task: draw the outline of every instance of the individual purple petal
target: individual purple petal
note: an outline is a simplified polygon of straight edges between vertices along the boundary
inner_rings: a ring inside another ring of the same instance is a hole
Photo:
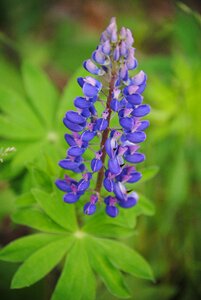
[[[97,87],[85,82],[83,86],[83,92],[85,96],[90,98],[96,96],[97,96],[98,92],[98,91]]]
[[[119,206],[121,206],[123,208],[130,208],[136,205],[137,203],[137,199],[133,197],[128,197],[126,201],[121,201],[119,202]]]
[[[101,52],[100,48],[98,49],[97,50],[93,52],[92,57],[95,62],[101,65],[104,65],[106,61],[106,57],[104,53],[102,52]]]
[[[72,204],[70,203],[74,203],[78,201],[80,196],[79,194],[69,193],[67,194],[65,194],[63,198],[64,202]]]
[[[89,108],[84,108],[83,110],[82,108],[81,115],[85,118],[89,118],[91,116],[91,112],[90,112]]]
[[[132,129],[134,125],[134,120],[135,119],[131,118],[125,117],[127,118],[120,118],[119,121],[120,125],[125,129],[128,130],[132,130]]]
[[[119,162],[117,158],[110,158],[108,161],[108,168],[112,174],[119,174],[121,171],[121,165],[120,167]]]
[[[127,81],[128,79],[128,69],[126,64],[124,64],[120,69],[119,74],[120,78],[124,81]]]
[[[113,98],[110,104],[110,106],[112,110],[117,112],[119,110],[120,106],[120,102],[118,100],[114,99]]]
[[[77,145],[74,138],[71,134],[65,134],[65,136],[64,136],[66,141],[69,145],[70,146],[76,146]]]
[[[66,180],[57,179],[55,182],[56,186],[61,190],[65,192],[69,192],[71,191],[71,187],[70,186],[66,181]]]
[[[101,131],[105,130],[108,126],[108,121],[102,118],[101,118],[96,121],[95,130]]]
[[[132,46],[134,41],[131,30],[130,29],[126,29],[126,44],[131,47]]]
[[[133,84],[138,86],[143,84],[145,83],[147,78],[146,74],[142,71],[139,72],[139,73],[132,78],[132,82]]]
[[[84,109],[85,108],[89,108],[91,106],[91,102],[90,102],[83,97],[76,97],[74,101],[74,105],[78,108]]]
[[[142,178],[142,174],[141,173],[136,171],[136,172],[131,173],[130,176],[130,178],[126,181],[129,183],[133,183],[138,181]]]
[[[84,129],[84,125],[83,127],[82,125],[73,123],[66,118],[64,118],[63,121],[64,125],[69,129],[75,132],[79,132],[83,130]]]
[[[120,47],[120,55],[122,56],[126,56],[128,49],[126,45],[125,41],[122,41]]]
[[[77,112],[73,111],[68,111],[66,114],[66,116],[67,120],[76,124],[80,124],[85,123],[86,119]]]
[[[101,160],[99,159],[94,158],[93,160],[92,158],[91,164],[91,168],[93,172],[97,172],[102,168],[103,164]]]
[[[120,57],[120,50],[118,44],[114,50],[113,57],[115,61],[118,61]]]
[[[73,147],[69,148],[68,153],[68,155],[73,156],[80,156],[84,153],[86,149],[84,148],[77,147],[75,146],[71,146]]]
[[[106,211],[107,215],[113,218],[117,216],[119,212],[118,208],[115,206],[106,205]]]
[[[84,179],[80,180],[80,182],[78,183],[78,187],[77,188],[79,192],[81,192],[85,191],[89,188],[90,184],[90,181],[86,181]]]
[[[97,133],[92,131],[87,130],[88,131],[84,131],[81,136],[82,140],[86,142],[87,142],[91,141],[95,136],[96,134]]]
[[[84,209],[83,210],[85,214],[90,215],[94,214],[96,210],[96,205],[89,202],[88,202],[84,205]]]
[[[134,110],[132,113],[133,116],[138,117],[142,117],[146,115],[150,112],[150,106],[146,104],[142,104],[144,105],[140,105],[136,108]]]
[[[148,120],[144,120],[142,121],[141,121],[139,126],[137,128],[138,131],[143,131],[149,127],[150,123]]]
[[[77,81],[81,88],[82,87],[83,87],[85,80],[84,82],[84,78],[80,77],[79,78],[78,76]]]
[[[146,138],[146,134],[142,131],[136,131],[132,133],[128,133],[126,136],[126,139],[131,142],[134,143],[139,143],[143,142]]]
[[[109,40],[107,40],[103,43],[102,48],[102,50],[104,54],[109,55],[111,50],[111,46]]]
[[[114,194],[116,195],[117,199],[121,200],[123,201],[127,199],[127,192],[125,186],[122,184],[124,183],[118,182],[114,184]]]
[[[124,156],[125,160],[131,163],[139,163],[144,161],[145,159],[145,155],[141,153],[135,152],[137,153],[131,154],[133,155],[125,154]]]
[[[143,98],[140,94],[136,93],[134,94],[133,94],[125,96],[125,97],[130,104],[135,105],[140,105],[142,102]]]
[[[103,184],[106,190],[110,192],[114,191],[113,190],[113,181],[111,179],[105,178],[103,182]]]
[[[84,68],[89,72],[92,74],[97,75],[103,75],[105,72],[99,68],[89,59],[87,60],[83,63]]]
[[[63,168],[68,170],[72,170],[72,171],[79,166],[79,164],[75,162],[71,161],[68,159],[63,159],[65,160],[61,160],[59,163],[59,166]]]
[[[118,147],[117,146],[117,144],[115,140],[114,139],[108,138],[105,143],[105,148],[106,152],[110,158],[112,158],[114,154],[114,148]]]

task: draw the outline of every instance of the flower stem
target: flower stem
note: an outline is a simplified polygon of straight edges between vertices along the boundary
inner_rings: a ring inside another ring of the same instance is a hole
[[[99,172],[98,173],[95,190],[98,193],[100,193],[102,186],[104,175],[104,164],[106,156],[106,154],[105,143],[108,137],[110,130],[110,122],[112,110],[111,111],[110,105],[112,98],[112,93],[114,89],[115,80],[116,78],[116,74],[114,73],[112,73],[112,75],[109,86],[109,93],[107,99],[106,107],[108,110],[108,115],[107,119],[108,123],[108,127],[103,131],[101,142],[102,156],[101,158],[103,165]]]

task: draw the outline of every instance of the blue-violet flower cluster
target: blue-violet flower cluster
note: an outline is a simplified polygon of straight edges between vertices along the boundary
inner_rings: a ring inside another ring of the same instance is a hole
[[[138,196],[134,191],[127,190],[126,183],[134,183],[140,180],[142,175],[136,170],[135,165],[144,161],[146,157],[139,150],[139,143],[143,142],[146,138],[145,130],[149,125],[149,121],[140,119],[150,113],[150,106],[146,104],[142,104],[143,100],[142,94],[146,86],[146,81],[147,77],[142,70],[133,77],[129,75],[129,70],[134,70],[137,66],[137,61],[135,57],[135,50],[133,46],[134,39],[130,30],[123,27],[118,33],[115,18],[112,18],[110,24],[102,34],[100,39],[100,43],[92,55],[91,59],[86,60],[82,66],[93,76],[81,77],[77,80],[83,92],[83,96],[76,97],[74,103],[76,110],[67,112],[63,120],[65,126],[70,130],[65,136],[65,140],[69,146],[66,157],[58,163],[64,169],[77,173],[81,173],[81,177],[78,181],[66,175],[63,179],[57,179],[56,184],[59,189],[65,192],[64,199],[65,203],[75,203],[81,198],[87,190],[91,190],[91,195],[88,201],[84,206],[84,213],[90,215],[96,211],[96,204],[104,199],[107,214],[112,217],[116,217],[119,211],[118,207],[129,208],[137,204]],[[94,151],[94,156],[90,163],[84,158],[87,150]],[[115,116],[118,120],[118,127],[111,127],[112,120]],[[104,106],[101,114],[97,112],[98,103]],[[94,150],[93,145],[98,139],[99,147]],[[95,186],[92,190],[90,186],[95,181],[96,180]]]

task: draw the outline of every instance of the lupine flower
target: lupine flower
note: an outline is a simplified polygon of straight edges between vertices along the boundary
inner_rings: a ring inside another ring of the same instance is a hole
[[[64,124],[70,132],[65,135],[65,140],[69,146],[66,157],[59,162],[60,167],[68,171],[82,174],[79,181],[77,181],[65,175],[64,179],[58,179],[56,182],[57,187],[65,193],[63,200],[68,203],[72,203],[85,200],[84,193],[90,189],[91,193],[90,201],[84,204],[84,214],[91,215],[96,211],[96,206],[97,202],[103,202],[106,206],[106,213],[111,217],[116,217],[119,212],[118,207],[127,208],[135,206],[138,200],[138,196],[135,191],[127,190],[127,183],[134,183],[140,180],[142,176],[136,169],[135,165],[145,160],[145,155],[139,152],[139,144],[146,139],[146,135],[144,131],[149,125],[149,121],[140,119],[149,113],[150,109],[149,105],[143,104],[143,98],[142,94],[146,86],[147,76],[142,70],[133,77],[129,75],[129,70],[134,70],[137,66],[137,61],[135,57],[135,50],[133,46],[134,39],[130,30],[123,27],[118,33],[115,18],[112,18],[109,25],[101,36],[100,43],[90,58],[83,63],[84,68],[93,76],[81,77],[77,79],[78,83],[82,89],[83,95],[75,98],[74,102],[75,110],[67,112],[63,120]],[[88,163],[85,157],[85,153],[89,148],[94,152],[94,158]],[[96,104],[98,102],[106,105],[101,114],[97,113]],[[111,127],[111,120],[114,116],[118,119],[119,125],[116,129]],[[100,140],[99,147],[93,150],[93,142],[98,139]],[[95,188],[91,188],[92,183],[96,180]],[[107,98],[104,103],[103,97],[107,92]]]

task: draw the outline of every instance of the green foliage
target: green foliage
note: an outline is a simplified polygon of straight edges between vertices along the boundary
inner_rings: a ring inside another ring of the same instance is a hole
[[[42,154],[52,151],[52,157],[58,158],[58,154],[60,147],[62,135],[58,132],[57,125],[55,121],[58,105],[59,107],[58,93],[54,86],[44,73],[40,69],[27,62],[23,64],[22,72],[26,94],[27,95],[22,94],[8,86],[4,86],[0,84],[0,108],[3,112],[0,116],[0,136],[4,139],[5,143],[10,143],[17,149],[16,153],[10,164],[7,164],[7,172],[4,173],[4,177],[8,177],[16,176],[27,164],[34,161],[39,161]]]
[[[153,280],[153,276],[150,268],[148,264],[137,252],[117,241],[107,239],[110,238],[125,238],[133,235],[136,218],[139,214],[151,214],[153,209],[146,204],[146,200],[142,201],[142,206],[140,210],[131,212],[123,210],[120,213],[120,219],[112,219],[105,215],[100,208],[95,218],[94,216],[81,220],[79,225],[75,212],[75,206],[67,205],[62,202],[61,193],[49,185],[48,192],[43,190],[43,184],[51,181],[45,170],[43,169],[45,181],[41,180],[41,170],[35,165],[30,169],[35,187],[17,199],[17,208],[12,217],[14,222],[25,225],[40,231],[40,233],[36,233],[13,241],[0,251],[0,260],[11,262],[22,262],[21,266],[17,270],[12,280],[11,288],[20,288],[32,285],[48,274],[67,254],[65,261],[64,266],[52,297],[52,299],[58,300],[66,298],[69,299],[95,299],[96,283],[94,272],[100,277],[105,285],[112,294],[121,298],[129,298],[129,292],[124,281],[123,272],[136,277]]]

